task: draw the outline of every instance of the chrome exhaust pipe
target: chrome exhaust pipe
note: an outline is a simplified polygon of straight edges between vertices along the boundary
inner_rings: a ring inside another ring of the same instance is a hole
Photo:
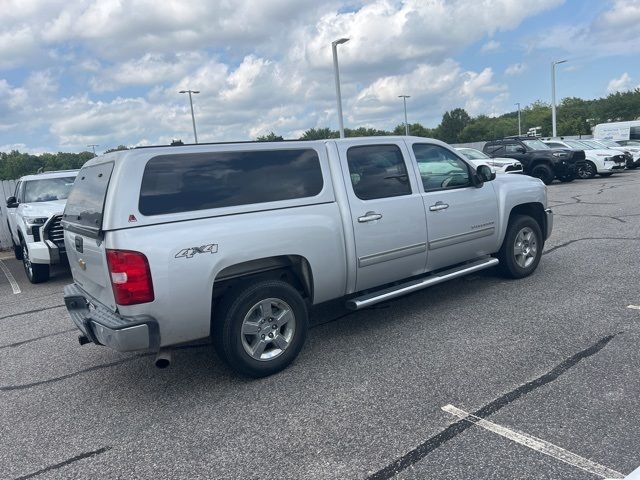
[[[170,349],[162,349],[158,351],[154,364],[157,368],[162,369],[168,368],[171,364],[173,359],[173,351]]]

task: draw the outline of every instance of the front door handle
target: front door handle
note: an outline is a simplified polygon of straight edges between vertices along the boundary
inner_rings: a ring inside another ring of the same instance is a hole
[[[449,205],[442,202],[443,201],[439,201],[435,204],[430,206],[429,209],[431,211],[437,211],[444,210],[450,207],[449,206]]]
[[[358,217],[358,221],[359,223],[363,223],[378,220],[382,218],[382,214],[381,214],[371,211],[367,212],[366,212],[364,216]]]

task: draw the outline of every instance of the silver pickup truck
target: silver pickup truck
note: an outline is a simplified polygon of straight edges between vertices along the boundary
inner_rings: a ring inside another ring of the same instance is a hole
[[[256,377],[269,375],[286,367],[301,351],[308,329],[308,307],[342,297],[350,309],[359,309],[454,278],[494,266],[510,278],[521,278],[535,271],[554,221],[543,182],[527,176],[495,174],[485,164],[476,168],[452,148],[437,140],[415,137],[380,137],[302,142],[211,144],[142,148],[112,153],[92,159],[81,169],[68,200],[63,219],[65,243],[75,283],[65,288],[65,302],[72,319],[80,330],[80,344],[91,342],[121,351],[143,350],[157,352],[156,365],[163,367],[170,363],[172,346],[211,336],[220,357],[239,373]]]

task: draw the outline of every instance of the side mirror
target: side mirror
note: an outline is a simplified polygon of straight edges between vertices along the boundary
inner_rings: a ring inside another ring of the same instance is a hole
[[[492,181],[496,178],[496,174],[489,166],[485,165],[479,165],[476,170],[476,175],[477,179],[475,183],[475,187],[481,187],[484,182]]]
[[[526,153],[526,149],[525,148],[521,146],[517,146],[516,148],[516,152],[518,153],[522,153],[522,154]]]
[[[7,208],[16,208],[18,207],[18,203],[16,198],[15,196],[11,196],[7,198],[6,205],[7,203]]]

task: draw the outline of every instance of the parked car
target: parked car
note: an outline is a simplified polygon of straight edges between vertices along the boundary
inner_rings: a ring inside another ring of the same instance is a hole
[[[460,152],[476,167],[483,164],[490,166],[496,173],[522,173],[523,170],[522,165],[519,161],[508,158],[493,158],[476,149],[467,147],[457,147],[456,150]]]
[[[604,148],[596,148],[590,144],[582,141],[576,140],[557,138],[552,138],[543,140],[550,148],[563,148],[571,150],[583,150],[587,159],[577,172],[578,177],[583,179],[592,178],[598,174],[604,177],[608,177],[617,171],[622,171],[625,167],[626,160],[623,154],[617,151]]]
[[[552,149],[537,137],[521,136],[515,136],[487,142],[483,148],[483,152],[491,157],[505,157],[514,159],[521,162],[525,174],[538,178],[548,185],[556,178],[563,182],[570,182],[576,178],[578,169],[584,166],[585,156],[584,151],[569,151],[565,149]]]
[[[610,149],[622,152],[626,158],[626,167],[629,169],[634,169],[640,167],[640,147],[636,147],[632,145],[623,146],[614,140],[598,139],[583,140],[595,146],[603,146]]]
[[[8,221],[15,257],[23,262],[26,274],[30,282],[39,283],[47,281],[50,275],[50,266],[66,261],[61,220],[66,201],[78,170],[49,172],[25,176],[19,179],[16,186],[15,194],[7,199]]]
[[[168,366],[171,346],[211,336],[221,358],[239,373],[257,377],[269,375],[286,367],[298,355],[307,335],[309,306],[341,297],[349,308],[357,310],[482,269],[497,266],[506,277],[521,278],[534,273],[553,225],[553,214],[547,207],[547,191],[542,181],[521,175],[496,175],[485,164],[476,168],[445,142],[417,137],[372,137],[301,142],[218,144],[141,148],[111,153],[89,160],[81,170],[64,211],[64,235],[74,282],[65,288],[65,304],[80,333],[80,344],[91,342],[121,351],[144,350],[158,352],[156,366]]]

